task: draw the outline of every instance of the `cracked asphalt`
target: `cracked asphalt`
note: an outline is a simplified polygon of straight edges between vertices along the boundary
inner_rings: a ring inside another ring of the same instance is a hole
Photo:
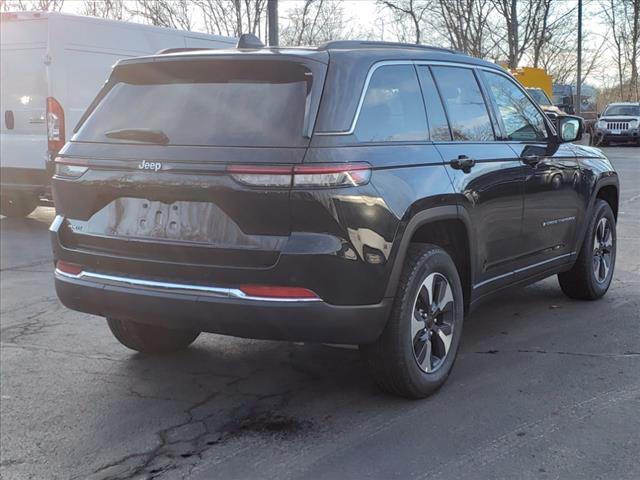
[[[0,299],[0,477],[4,479],[259,479],[456,478],[531,479],[640,479],[640,152],[636,147],[611,147],[605,149],[621,175],[622,191],[618,230],[618,256],[614,281],[606,298],[595,302],[572,301],[563,296],[554,278],[509,293],[481,307],[467,319],[460,355],[449,381],[439,393],[425,401],[407,401],[379,393],[368,378],[355,350],[325,346],[246,340],[203,334],[187,352],[171,357],[148,358],[124,349],[110,334],[103,319],[66,310],[55,297],[47,229],[55,213],[42,207],[24,221],[1,218]]]

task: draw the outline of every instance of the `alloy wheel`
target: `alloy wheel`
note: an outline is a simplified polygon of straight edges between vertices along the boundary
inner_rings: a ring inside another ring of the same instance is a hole
[[[450,350],[453,337],[454,321],[454,302],[453,291],[446,277],[439,273],[430,273],[423,282],[419,289],[415,299],[412,313],[411,336],[413,347],[414,357],[419,367],[426,373],[433,373],[442,366]]]
[[[595,230],[593,245],[593,270],[597,283],[604,283],[607,279],[612,265],[614,249],[612,226],[607,218],[604,217],[599,220]]]

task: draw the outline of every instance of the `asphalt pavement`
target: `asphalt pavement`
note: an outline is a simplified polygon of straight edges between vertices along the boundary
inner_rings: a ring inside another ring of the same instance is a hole
[[[613,283],[607,297],[595,302],[572,301],[562,295],[555,277],[506,294],[481,307],[467,318],[459,357],[449,381],[437,395],[422,401],[408,401],[380,393],[369,379],[355,350],[326,346],[246,340],[203,334],[187,352],[168,357],[148,358],[125,349],[111,335],[103,319],[66,310],[55,297],[47,227],[55,215],[52,208],[40,208],[26,220],[1,219],[0,298],[0,477],[7,480],[36,479],[288,479],[292,478],[321,479],[399,478],[406,479],[640,479],[640,195],[640,148],[610,147],[605,149],[621,176],[622,188],[618,230],[618,257]]]

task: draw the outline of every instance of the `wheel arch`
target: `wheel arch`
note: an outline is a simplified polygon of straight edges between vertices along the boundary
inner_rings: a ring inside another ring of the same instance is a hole
[[[579,253],[583,246],[587,229],[591,218],[593,214],[597,200],[601,199],[607,202],[612,208],[616,222],[619,208],[619,182],[616,173],[601,178],[597,181],[592,191],[591,197],[586,208],[585,216],[580,227],[579,233],[576,239],[576,244],[574,250]]]
[[[600,199],[606,201],[610,206],[613,212],[614,216],[617,222],[618,215],[619,201],[619,193],[618,186],[617,182],[606,182],[603,184],[598,186],[593,203],[595,204],[595,200]]]
[[[471,287],[473,280],[473,275],[475,252],[474,248],[473,233],[468,213],[464,209],[456,205],[434,207],[417,212],[408,220],[404,229],[397,239],[397,253],[385,294],[386,298],[395,296],[399,280],[409,246],[413,243],[429,243],[437,245],[445,249],[453,259],[460,276],[463,290],[465,311],[468,310],[471,300]]]

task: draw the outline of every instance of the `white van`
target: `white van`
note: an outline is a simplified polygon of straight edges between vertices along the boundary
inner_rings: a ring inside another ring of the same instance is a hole
[[[126,22],[50,12],[46,13],[21,12],[17,13],[3,13],[0,18],[1,97],[0,164],[0,185],[1,213],[7,216],[20,217],[30,214],[40,202],[49,198],[49,181],[52,169],[51,163],[57,152],[71,136],[75,125],[109,76],[111,68],[118,59],[150,54],[166,48],[227,48],[235,46],[236,39]]]

